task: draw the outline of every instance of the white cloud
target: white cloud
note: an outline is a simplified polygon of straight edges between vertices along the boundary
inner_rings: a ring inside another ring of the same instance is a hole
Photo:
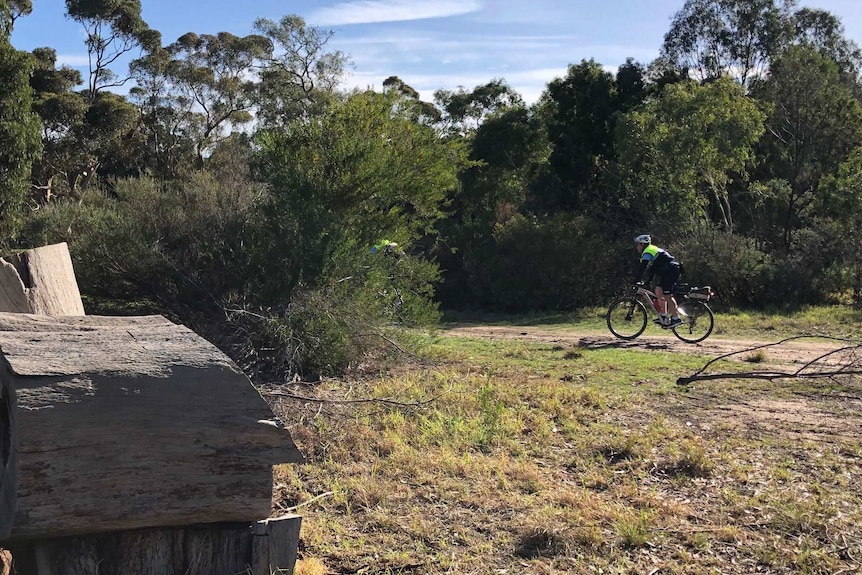
[[[58,54],[56,60],[56,65],[60,66],[65,65],[75,68],[80,67],[89,67],[89,56],[85,54]]]
[[[480,10],[482,6],[481,2],[474,0],[439,0],[432,2],[409,0],[360,0],[362,1],[344,3],[318,10],[310,15],[307,20],[318,25],[339,25],[405,21],[447,17],[466,14]]]
[[[450,74],[446,73],[416,74],[395,74],[420,93],[420,98],[426,101],[432,101],[434,92],[441,89],[455,91],[462,87],[469,91],[478,86],[483,85],[497,78],[503,78],[506,83],[519,93],[527,104],[536,103],[549,82],[555,78],[565,76],[567,68],[545,68],[529,70],[515,71],[506,74],[487,74],[478,72]],[[345,80],[344,87],[348,89],[356,88],[382,90],[382,82],[392,73],[357,72],[348,76]]]

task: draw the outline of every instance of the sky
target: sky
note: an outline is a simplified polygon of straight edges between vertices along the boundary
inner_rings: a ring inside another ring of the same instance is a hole
[[[256,0],[141,0],[143,18],[151,27],[161,32],[164,45],[172,42],[185,33],[212,34],[224,31],[240,36],[253,33],[253,23],[258,17],[278,21],[283,15],[300,15],[308,24],[334,33],[328,47],[346,54],[352,63],[343,87],[381,89],[384,79],[396,75],[419,92],[423,99],[431,101],[436,90],[472,89],[500,77],[529,103],[535,102],[550,81],[566,74],[567,66],[590,58],[613,71],[629,57],[646,65],[656,57],[674,14],[683,6],[684,0]],[[46,46],[56,49],[59,63],[88,70],[83,28],[65,17],[64,0],[33,0],[33,13],[16,22],[11,43],[21,51]],[[862,45],[862,0],[798,0],[798,5],[827,10],[842,19],[847,37]],[[125,73],[125,65],[114,71]]]

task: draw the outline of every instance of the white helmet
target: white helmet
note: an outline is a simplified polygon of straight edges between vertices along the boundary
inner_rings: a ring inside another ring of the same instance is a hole
[[[651,239],[650,235],[646,234],[644,234],[637,236],[634,240],[635,244],[649,244],[651,243]]]

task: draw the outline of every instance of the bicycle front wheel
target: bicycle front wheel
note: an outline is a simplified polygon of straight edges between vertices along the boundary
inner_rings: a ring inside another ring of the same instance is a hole
[[[688,300],[679,305],[681,319],[683,323],[673,328],[673,331],[677,338],[687,343],[697,343],[702,341],[710,335],[714,326],[714,318],[713,313],[706,303],[700,301]]]
[[[611,304],[607,312],[606,317],[607,326],[613,335],[622,339],[632,339],[636,338],[642,334],[646,328],[647,324],[648,316],[646,308],[643,303],[633,297],[624,297],[616,300]]]

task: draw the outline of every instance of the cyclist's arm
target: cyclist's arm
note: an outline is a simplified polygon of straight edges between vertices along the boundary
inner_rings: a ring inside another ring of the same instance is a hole
[[[635,283],[639,282],[643,276],[649,265],[651,260],[646,257],[642,257],[640,261],[637,269],[635,275]],[[651,280],[651,273],[650,278]]]

